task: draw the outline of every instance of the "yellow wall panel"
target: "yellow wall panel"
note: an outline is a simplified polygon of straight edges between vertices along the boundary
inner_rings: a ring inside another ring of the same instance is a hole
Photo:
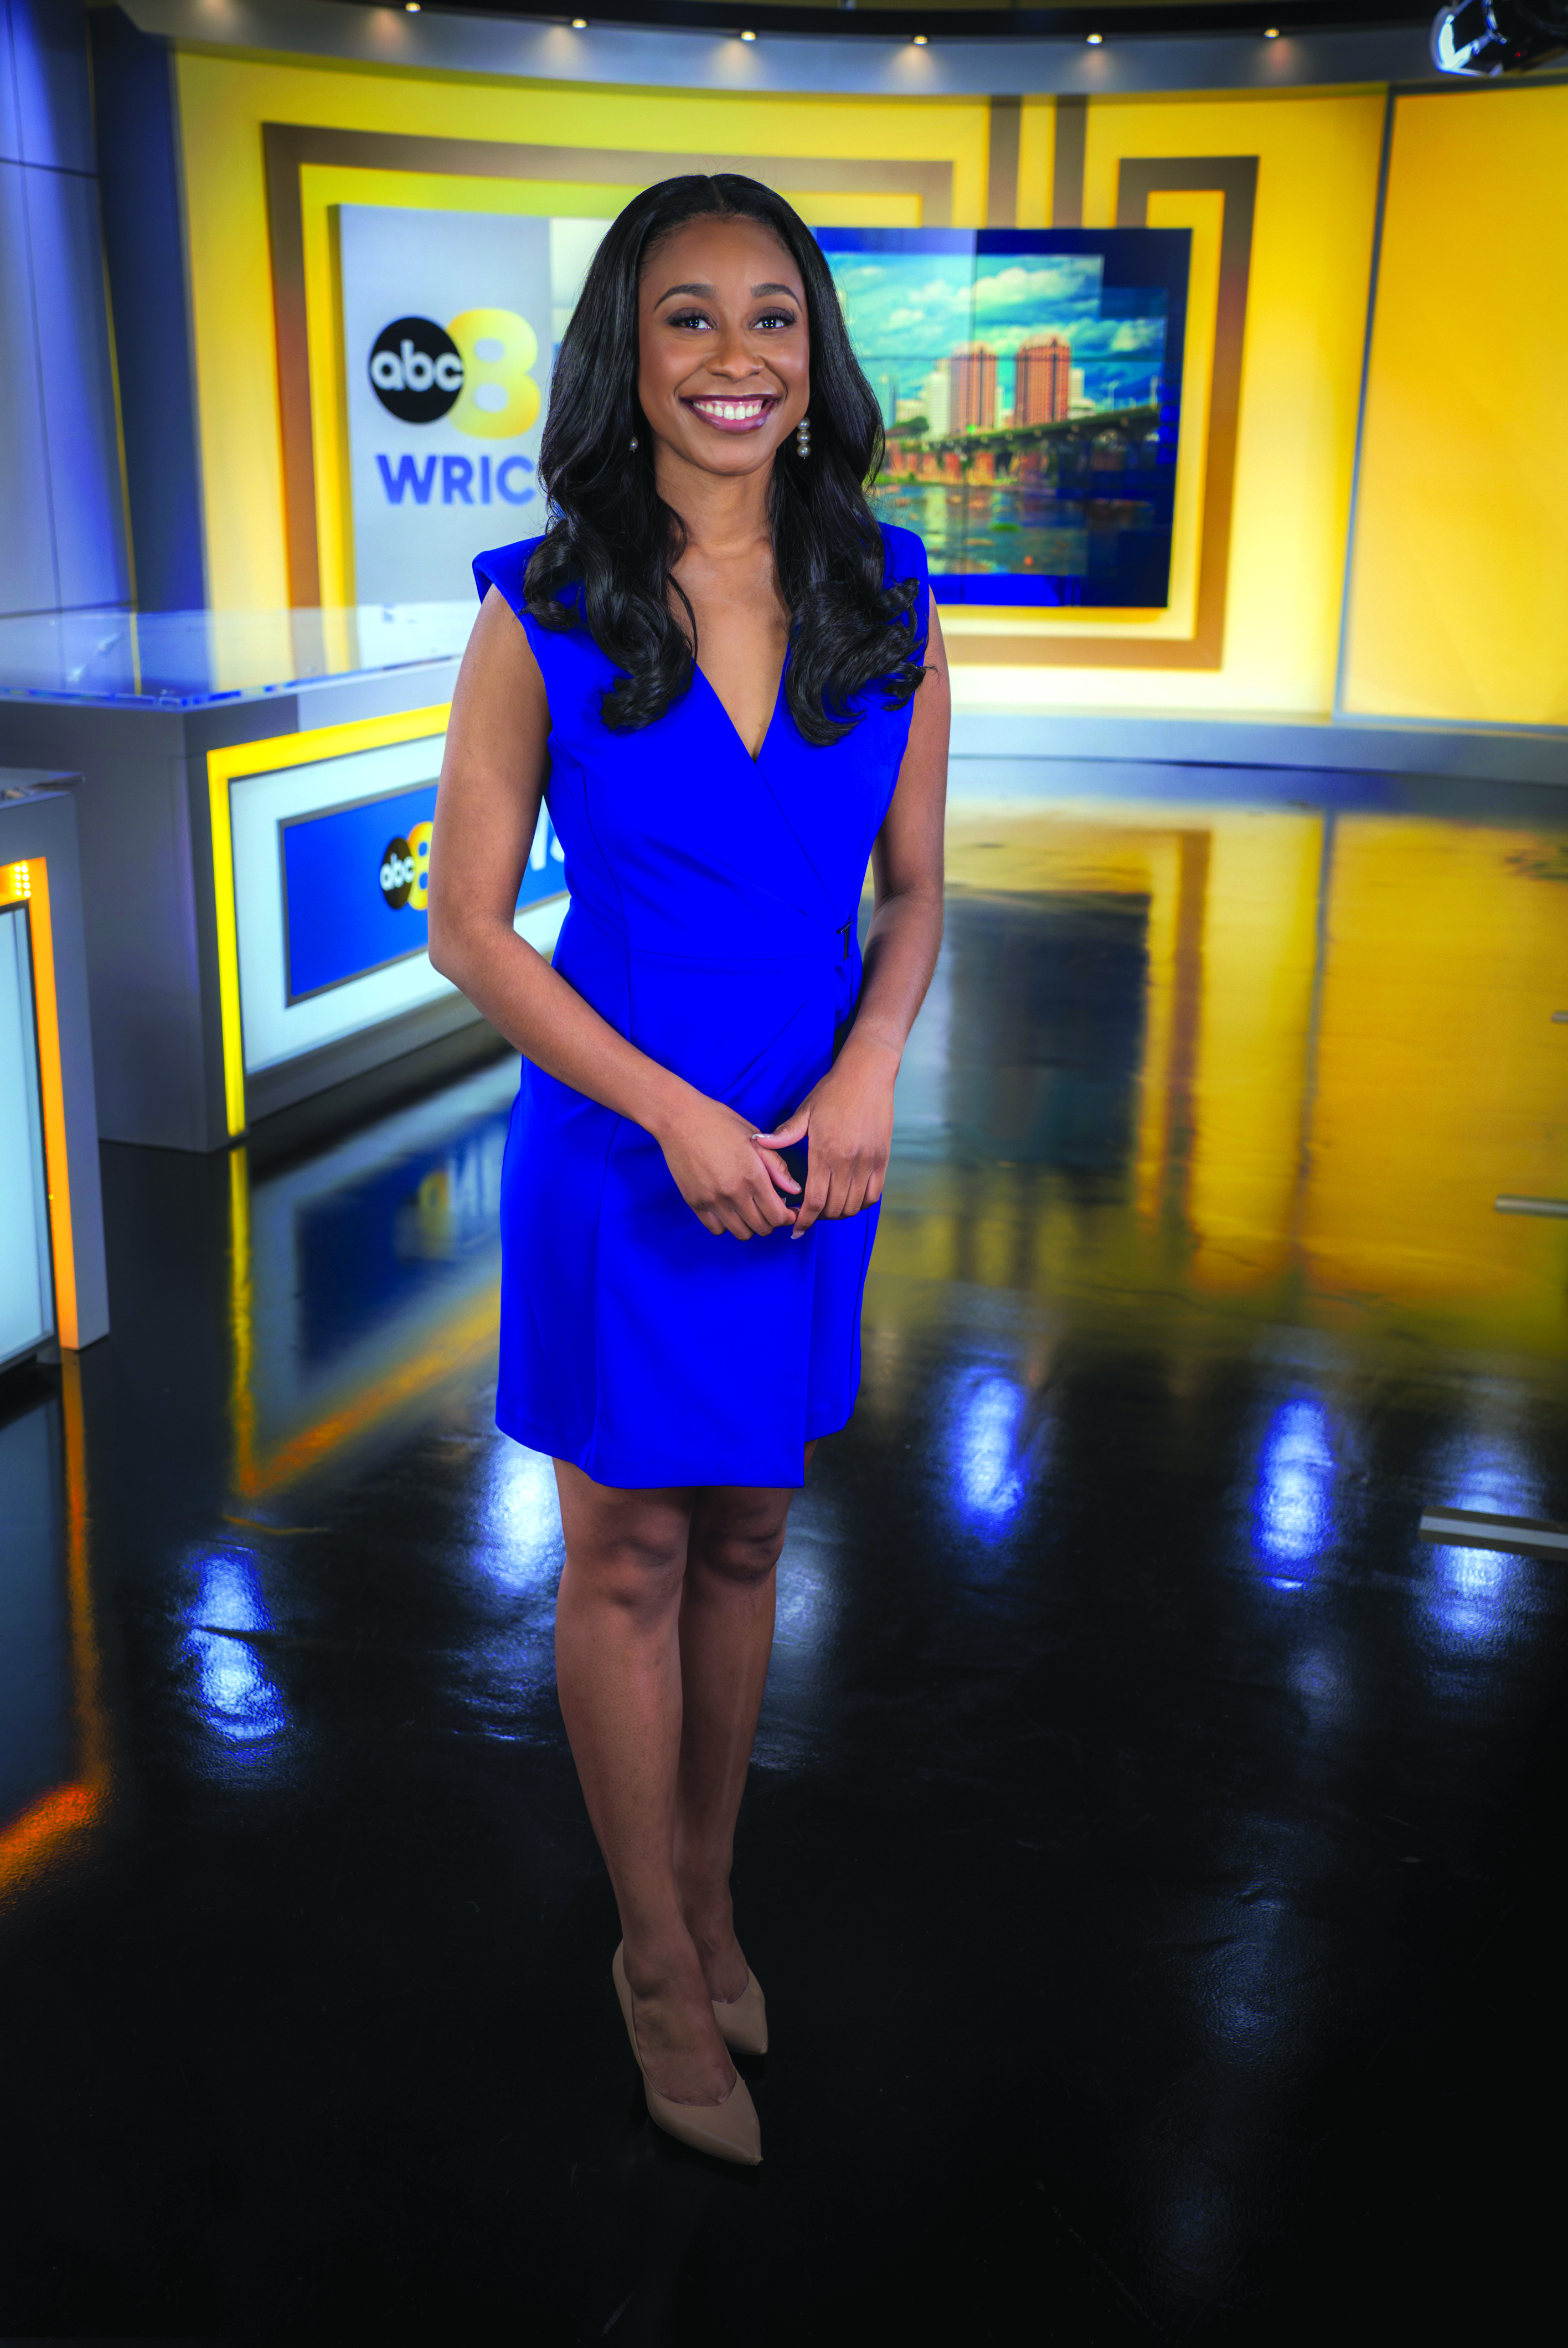
[[[578,87],[374,71],[200,52],[180,54],[177,62],[211,602],[220,610],[287,604],[281,447],[261,126],[267,121],[413,135],[699,153],[949,161],[953,168],[953,221],[979,226],[985,218],[989,112],[985,99],[844,99]]]
[[[1055,100],[1048,98],[1025,98],[1021,103],[1015,220],[1019,227],[1051,226],[1055,148]]]
[[[1397,103],[1360,476],[1345,697],[1349,710],[1446,719],[1560,725],[1568,722],[1568,309],[1562,284],[1568,243],[1568,87],[1552,85],[1403,98]]]
[[[300,174],[322,603],[328,608],[355,602],[352,519],[349,503],[346,407],[339,332],[339,291],[333,214],[342,204],[612,219],[639,190],[635,180],[611,187],[308,163]],[[792,201],[807,222],[850,226],[919,226],[920,198],[909,193],[804,191]]]

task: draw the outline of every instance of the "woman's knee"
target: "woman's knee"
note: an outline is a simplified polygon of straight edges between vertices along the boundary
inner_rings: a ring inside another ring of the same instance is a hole
[[[590,1487],[592,1497],[563,1488],[563,1526],[569,1573],[582,1592],[624,1606],[655,1611],[678,1601],[686,1563],[690,1526],[689,1509],[664,1500],[629,1495],[610,1498]]]
[[[679,1611],[687,1563],[684,1546],[625,1537],[590,1544],[568,1542],[561,1593],[569,1607],[590,1606],[609,1609],[650,1626],[672,1618]]]
[[[788,1503],[781,1509],[744,1509],[734,1512],[699,1509],[692,1524],[691,1552],[692,1567],[732,1584],[759,1585],[774,1571],[784,1545]]]

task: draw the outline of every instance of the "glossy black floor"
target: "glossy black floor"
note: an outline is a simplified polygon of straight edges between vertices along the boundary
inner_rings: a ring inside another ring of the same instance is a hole
[[[552,1691],[548,1622],[560,1541],[548,1469],[490,1423],[496,1180],[513,1064],[472,1066],[370,1116],[349,1100],[228,1160],[107,1149],[114,1333],[72,1367],[11,1376],[4,1394],[0,1908],[5,2331],[13,2336],[427,2337],[550,2342],[1306,2340],[1333,2330],[1531,2337],[1556,2233],[1565,1568],[1417,1540],[1428,1501],[1566,1519],[1563,1224],[1494,1214],[1494,1192],[1568,1189],[1568,810],[1555,796],[1194,773],[1093,777],[1058,808],[956,813],[948,945],[903,1078],[901,1136],[867,1306],[863,1406],[813,1468],[782,1568],[780,1634],[738,1859],[739,1919],[769,1999],[775,2045],[754,2079],[767,2158],[754,2174],[710,2166],[648,2126],[608,1980],[615,1916],[577,1796]]]

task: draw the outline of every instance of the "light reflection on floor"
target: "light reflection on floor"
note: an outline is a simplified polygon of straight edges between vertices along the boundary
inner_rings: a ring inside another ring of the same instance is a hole
[[[497,1178],[516,1065],[500,1061],[285,1163],[107,1151],[116,1334],[83,1361],[76,1449],[46,1380],[0,1409],[0,1500],[37,1536],[0,1610],[1,1784],[35,1838],[0,1888],[40,1938],[0,1946],[15,2010],[46,2006],[60,1969],[80,2013],[114,1986],[95,1952],[125,1946],[136,2032],[103,2031],[93,2096],[124,2100],[123,2135],[185,2108],[114,2050],[167,2043],[180,2076],[208,2076],[190,1980],[220,1982],[237,2054],[209,2095],[212,2140],[244,2145],[277,2079],[272,2153],[214,2181],[164,2146],[168,2192],[86,2139],[52,2137],[64,2188],[0,2178],[40,2252],[39,2333],[205,2328],[208,2301],[115,2296],[133,2240],[155,2243],[161,2271],[244,2270],[272,2333],[403,2322],[405,2272],[423,2321],[449,2322],[457,2265],[494,2288],[472,2327],[493,2327],[526,2260],[544,2337],[605,2337],[630,2307],[646,2343],[703,2338],[692,2307],[750,2306],[762,2271],[796,2336],[861,2287],[842,2232],[911,2248],[858,2328],[913,2337],[948,2283],[971,2311],[974,2242],[1050,2301],[1063,2339],[1184,2336],[1233,2303],[1254,2332],[1315,2287],[1292,2248],[1308,2205],[1321,2307],[1339,2306],[1360,2269],[1340,2240],[1347,2203],[1415,2238],[1449,2142],[1505,2139],[1497,2105],[1422,2104],[1426,2077],[1467,2025],[1439,1995],[1394,2080],[1383,2136],[1368,2117],[1365,2045],[1395,2046],[1482,1901],[1504,1899],[1529,1835],[1568,1620],[1560,1565],[1417,1540],[1426,1505],[1567,1518],[1568,1228],[1495,1215],[1495,1191],[1568,1192],[1568,953],[1563,841],[1547,819],[1479,802],[1443,818],[1388,785],[1263,790],[1170,777],[1040,809],[956,812],[948,943],[899,1081],[899,1126],[866,1303],[862,1401],[850,1429],[825,1444],[793,1517],[738,1886],[782,2015],[766,2199],[680,2201],[686,2282],[650,2281],[648,2194],[685,2190],[641,2122],[600,1979],[612,1921],[559,1735],[550,1621],[562,1540],[551,1466],[492,1425]],[[56,2071],[22,2050],[11,2103],[56,2127]],[[120,1842],[89,1837],[95,1739]],[[108,1625],[109,1695],[94,1694],[89,1591]],[[48,2278],[92,2271],[114,2285],[89,2307]],[[1312,2183],[1310,2145],[1333,2138],[1335,2176]]]

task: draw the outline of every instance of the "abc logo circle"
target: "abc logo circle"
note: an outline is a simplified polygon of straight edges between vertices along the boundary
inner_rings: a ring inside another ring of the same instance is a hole
[[[411,828],[408,837],[394,836],[384,850],[378,874],[380,889],[388,908],[396,911],[410,904],[415,912],[426,911],[428,901],[430,849],[434,825],[426,820]]]
[[[398,910],[406,905],[416,877],[416,864],[408,842],[401,837],[394,837],[384,850],[378,879],[383,895],[390,909]]]
[[[369,364],[370,381],[382,406],[399,420],[410,424],[431,424],[449,414],[464,390],[466,369],[456,344],[442,326],[425,317],[404,317],[384,327],[374,344]]]

